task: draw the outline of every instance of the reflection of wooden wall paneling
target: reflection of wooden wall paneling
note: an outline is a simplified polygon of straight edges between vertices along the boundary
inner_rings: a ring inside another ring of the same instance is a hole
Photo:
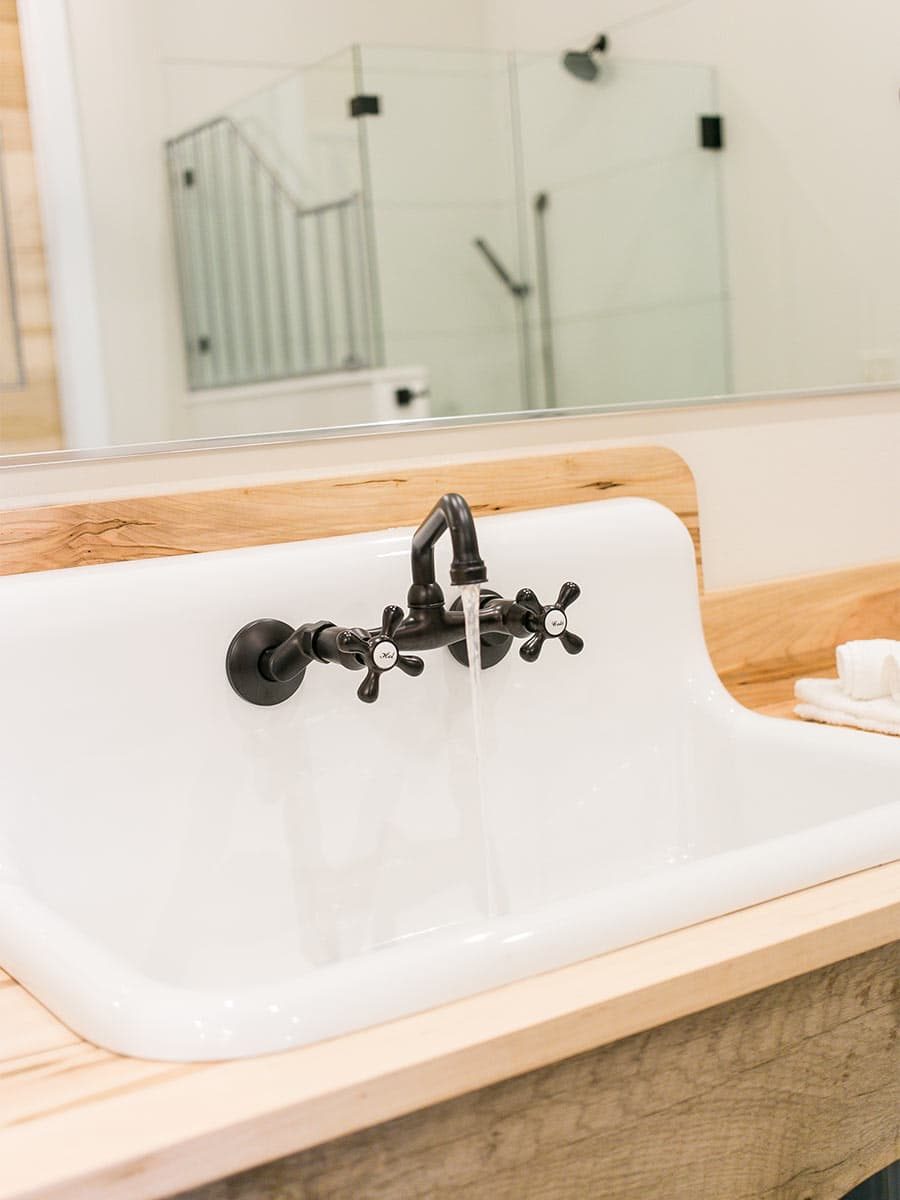
[[[26,385],[0,391],[0,454],[57,448],[62,444],[48,284],[16,6],[14,0],[1,0],[0,5],[0,130],[3,146],[3,170],[6,188],[15,289]]]
[[[443,492],[462,491],[478,516],[609,498],[643,495],[668,506],[685,522],[693,537],[700,566],[699,524],[694,480],[685,462],[669,449],[653,447],[624,448],[373,472],[364,476],[320,479],[223,490],[91,502],[47,508],[0,511],[0,574],[101,563],[291,541],[417,524]]]

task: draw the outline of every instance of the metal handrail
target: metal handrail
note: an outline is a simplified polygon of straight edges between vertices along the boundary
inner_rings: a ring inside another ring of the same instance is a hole
[[[295,195],[280,173],[265,157],[233,118],[226,116],[219,116],[192,127],[173,138],[167,139],[165,143],[166,148],[172,148],[203,133],[208,132],[219,126],[225,126],[238,139],[257,165],[270,179],[284,199],[295,211],[299,217],[314,216],[358,203],[360,196],[359,192],[351,192],[345,197],[306,207]]]
[[[238,123],[228,116],[220,116],[201,123],[166,141],[166,150],[174,148],[184,141],[190,140],[203,133],[207,133],[219,126],[225,126],[242,145],[259,167],[271,180],[288,204],[300,214],[303,210],[303,205],[295,196],[278,171],[266,159],[244,132]]]

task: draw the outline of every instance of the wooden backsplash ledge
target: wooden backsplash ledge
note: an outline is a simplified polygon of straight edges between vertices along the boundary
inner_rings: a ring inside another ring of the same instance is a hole
[[[300,540],[417,524],[443,492],[458,491],[466,496],[477,516],[619,497],[643,496],[665,504],[683,520],[692,535],[702,585],[699,518],[695,484],[688,465],[674,452],[660,447],[625,447],[426,467],[378,473],[228,489],[0,511],[0,575]],[[834,646],[846,639],[895,635],[900,628],[900,563],[894,562],[702,594],[701,602],[707,642],[715,666],[727,687],[742,702],[757,708],[787,703],[798,675],[834,674]]]
[[[441,494],[455,490],[465,495],[476,515],[534,509],[604,498],[644,496],[668,506],[684,521],[693,538],[700,568],[699,522],[694,481],[688,466],[675,452],[659,447],[627,447],[614,449],[449,465],[371,474],[170,495],[111,500],[0,512],[0,575],[294,541],[418,524]]]
[[[760,708],[786,701],[792,696],[792,682],[800,676],[835,675],[835,647],[843,642],[863,638],[900,636],[900,563],[896,561],[706,593],[702,598],[704,628],[709,651],[720,677],[734,696],[748,707]]]

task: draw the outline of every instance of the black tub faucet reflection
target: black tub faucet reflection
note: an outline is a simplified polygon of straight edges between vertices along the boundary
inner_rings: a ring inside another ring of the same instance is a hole
[[[581,594],[576,583],[564,582],[555,603],[543,605],[529,588],[522,588],[511,601],[486,588],[487,570],[480,555],[475,524],[470,507],[461,495],[450,493],[441,498],[415,532],[411,548],[411,576],[406,615],[397,605],[387,605],[379,628],[342,627],[323,619],[296,627],[274,619],[257,619],[244,626],[233,638],[226,653],[226,673],[231,686],[242,699],[257,705],[275,705],[291,697],[299,688],[310,665],[334,663],[350,670],[367,671],[356,695],[367,704],[379,699],[381,677],[395,668],[412,677],[422,674],[425,664],[418,652],[446,647],[457,662],[467,666],[465,619],[459,599],[448,610],[442,589],[435,579],[434,548],[441,536],[448,532],[452,546],[451,583],[458,586],[477,585],[480,589],[481,666],[494,666],[506,656],[514,639],[525,639],[519,654],[526,663],[536,661],[546,640],[557,640],[569,654],[578,654],[584,642],[569,630],[566,610]]]

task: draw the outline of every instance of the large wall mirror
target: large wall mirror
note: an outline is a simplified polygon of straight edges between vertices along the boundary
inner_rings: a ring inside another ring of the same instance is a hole
[[[330,0],[17,0],[52,303],[59,417],[57,426],[0,423],[0,453],[126,445],[505,413],[667,404],[733,395],[882,385],[900,378],[900,108],[896,65],[900,12],[895,0],[608,0]]]

